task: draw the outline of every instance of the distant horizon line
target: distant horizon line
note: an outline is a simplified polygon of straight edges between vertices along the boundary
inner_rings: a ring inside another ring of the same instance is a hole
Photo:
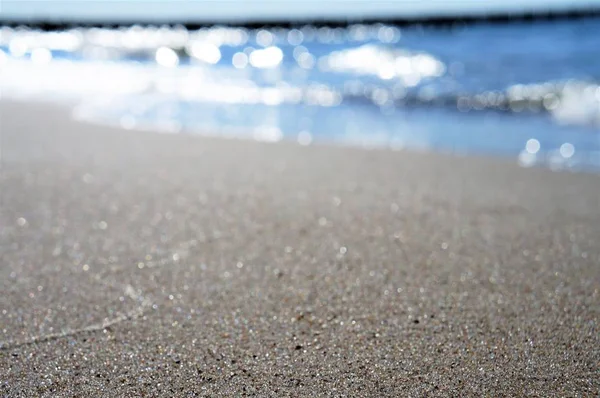
[[[269,26],[295,27],[307,24],[321,26],[343,26],[354,23],[362,23],[366,24],[383,23],[401,26],[425,25],[430,26],[449,26],[465,24],[482,23],[500,24],[518,22],[529,22],[595,18],[600,17],[600,6],[588,4],[577,8],[563,8],[545,10],[483,11],[476,11],[468,14],[462,13],[450,13],[394,16],[386,15],[370,15],[366,17],[354,16],[325,17],[301,16],[294,18],[267,17],[257,18],[191,18],[187,19],[179,18],[162,19],[158,18],[96,18],[87,17],[75,22],[75,18],[61,18],[17,17],[7,18],[0,14],[0,25],[13,27],[26,25],[38,27],[43,30],[58,30],[76,26],[86,27],[152,25],[181,25],[191,29],[217,25],[228,26],[240,26],[254,28]]]

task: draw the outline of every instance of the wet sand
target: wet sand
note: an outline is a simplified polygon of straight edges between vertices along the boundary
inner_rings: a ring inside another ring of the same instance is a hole
[[[2,263],[0,270],[0,396],[124,396],[590,396],[600,394],[600,302],[600,176],[520,168],[510,160],[318,146],[306,147],[128,131],[71,122],[67,113],[53,106],[4,102],[0,104],[2,148],[0,240]]]

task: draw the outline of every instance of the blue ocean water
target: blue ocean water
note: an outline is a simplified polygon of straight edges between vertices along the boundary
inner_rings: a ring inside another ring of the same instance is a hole
[[[80,28],[57,33],[5,27],[0,30],[0,88],[9,96],[45,99],[69,103],[76,118],[130,128],[147,128],[170,132],[197,133],[271,141],[292,140],[304,145],[321,142],[363,146],[433,150],[512,157],[524,166],[541,165],[559,169],[600,170],[600,20],[596,19],[464,25],[445,29],[420,26],[403,28],[382,24],[341,27],[313,27],[253,29],[220,26],[191,31],[181,27],[131,27],[118,29]]]

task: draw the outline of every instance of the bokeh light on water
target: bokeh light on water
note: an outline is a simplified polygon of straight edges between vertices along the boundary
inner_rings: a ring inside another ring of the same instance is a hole
[[[304,145],[327,142],[374,147],[429,149],[466,153],[481,153],[513,156],[523,166],[544,165],[557,169],[600,169],[600,59],[594,55],[600,47],[600,21],[592,20],[549,23],[485,25],[448,29],[401,28],[381,24],[340,27],[299,26],[294,28],[263,28],[257,29],[218,27],[189,30],[182,26],[169,27],[79,28],[52,32],[5,27],[0,30],[0,88],[7,97],[60,101],[72,106],[75,118],[99,123],[114,124],[129,129],[151,129],[169,132],[202,133],[267,141],[292,140]]]

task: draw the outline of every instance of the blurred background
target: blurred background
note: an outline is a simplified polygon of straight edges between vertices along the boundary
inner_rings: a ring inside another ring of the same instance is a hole
[[[277,0],[251,2],[195,0],[165,1],[95,1],[91,0],[45,1],[2,0],[0,15],[0,88],[5,99],[59,102],[70,107],[74,118],[89,122],[165,132],[211,135],[267,141],[292,141],[302,145],[325,143],[366,147],[437,151],[510,157],[524,166],[600,172],[600,1],[553,0],[455,1],[403,0],[376,1],[352,0],[293,1]]]

